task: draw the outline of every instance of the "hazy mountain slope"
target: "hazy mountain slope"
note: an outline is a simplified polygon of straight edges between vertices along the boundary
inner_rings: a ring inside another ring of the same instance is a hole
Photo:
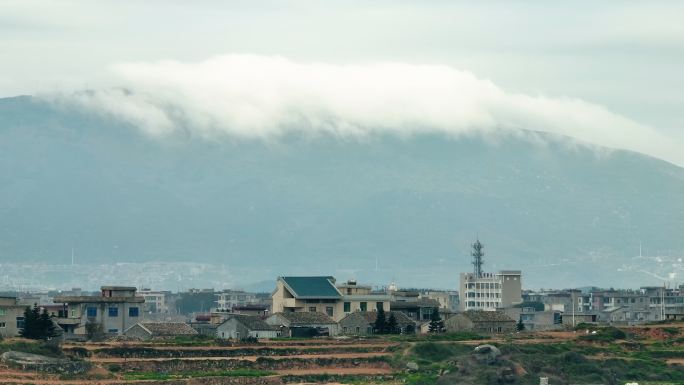
[[[395,278],[406,285],[455,286],[458,271],[469,269],[468,245],[478,233],[486,245],[487,269],[522,268],[530,285],[565,286],[587,283],[626,286],[655,282],[639,268],[658,274],[681,270],[681,263],[667,258],[660,262],[634,259],[641,239],[650,254],[684,255],[684,170],[668,163],[629,152],[597,153],[584,147],[563,145],[564,138],[544,146],[524,138],[500,137],[491,142],[476,138],[449,139],[435,134],[403,139],[386,135],[361,141],[294,137],[272,142],[225,140],[203,141],[184,134],[162,140],[145,137],[132,127],[95,114],[54,107],[27,97],[0,99],[0,261],[69,262],[72,244],[83,261],[188,260],[227,264],[250,272],[244,282],[257,281],[288,273],[319,273],[351,275],[378,283]]]

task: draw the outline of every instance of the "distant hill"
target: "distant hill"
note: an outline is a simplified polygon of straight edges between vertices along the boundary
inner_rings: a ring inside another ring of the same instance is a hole
[[[384,285],[395,279],[400,285],[424,287],[456,287],[459,271],[470,270],[469,245],[477,235],[485,244],[485,270],[522,268],[525,286],[566,287],[577,285],[630,286],[660,283],[655,275],[681,281],[684,246],[684,168],[628,151],[599,152],[566,139],[545,135],[544,144],[529,138],[540,134],[503,135],[489,141],[478,137],[449,138],[432,133],[403,139],[388,135],[359,140],[293,136],[271,142],[228,138],[212,141],[193,138],[190,131],[160,140],[144,136],[136,128],[90,112],[56,107],[31,97],[0,99],[0,258],[2,262],[68,263],[72,247],[76,247],[80,262],[105,263],[115,261],[190,261],[228,265],[240,272],[239,283],[247,285],[287,274],[330,274]],[[640,240],[644,246],[644,258],[637,258]]]

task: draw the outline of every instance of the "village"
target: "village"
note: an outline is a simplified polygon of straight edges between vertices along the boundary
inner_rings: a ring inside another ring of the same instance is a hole
[[[518,357],[523,349],[560,349],[563,354],[586,350],[603,361],[633,359],[633,355],[657,348],[657,365],[665,365],[668,378],[684,374],[684,367],[678,341],[684,339],[684,294],[681,287],[652,286],[635,289],[601,289],[596,287],[532,291],[523,289],[523,274],[519,269],[484,273],[483,246],[479,240],[472,245],[473,271],[460,274],[458,289],[449,291],[424,288],[399,288],[395,283],[379,287],[349,279],[340,281],[331,276],[282,276],[275,278],[272,293],[247,292],[239,289],[195,289],[178,293],[125,286],[102,286],[97,293],[80,290],[22,293],[0,297],[0,328],[2,356],[1,383],[66,384],[96,383],[113,384],[158,380],[162,384],[172,380],[190,384],[199,377],[214,383],[275,384],[291,382],[434,383],[459,373],[459,379],[488,376],[502,383],[569,383],[571,377],[550,367],[525,368],[523,361],[537,362],[532,353]],[[593,378],[602,378],[613,372],[598,365]],[[624,343],[634,338],[639,347]],[[578,363],[584,365],[586,358],[580,356]]]
[[[58,339],[79,341],[91,340],[96,330],[98,339],[121,337],[140,339],[196,334],[230,340],[253,338],[364,336],[376,334],[426,334],[440,332],[508,333],[518,331],[539,331],[568,330],[585,323],[598,325],[629,326],[662,321],[676,321],[684,319],[684,291],[683,287],[650,286],[633,289],[605,289],[594,287],[537,291],[523,290],[523,273],[518,270],[505,270],[494,273],[483,272],[483,245],[478,241],[473,244],[473,272],[461,273],[458,290],[448,291],[431,289],[400,288],[394,283],[380,287],[360,283],[352,279],[340,282],[333,276],[282,276],[274,279],[274,290],[270,293],[255,293],[232,289],[192,289],[187,292],[176,293],[124,286],[102,286],[99,292],[86,292],[79,289],[57,292],[21,293],[0,298],[0,336],[19,337],[24,326],[24,314],[27,307],[37,307],[40,312],[46,312],[54,323]]]

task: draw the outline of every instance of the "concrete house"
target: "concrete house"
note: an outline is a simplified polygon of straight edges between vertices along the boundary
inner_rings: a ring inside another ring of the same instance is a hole
[[[475,273],[461,273],[459,291],[460,296],[459,305],[461,311],[474,310],[494,310],[509,307],[516,304],[522,303],[522,276],[521,271],[515,270],[506,270],[496,273],[488,273],[480,272],[479,275]]]
[[[277,327],[281,330],[281,336],[298,337],[305,337],[321,335],[333,336],[338,334],[338,324],[326,314],[317,312],[283,312],[274,314],[267,318],[266,321],[269,325]]]
[[[364,312],[358,311],[348,315],[339,322],[339,330],[341,335],[368,335],[373,334],[378,312]],[[414,334],[416,331],[416,322],[403,313],[394,311],[386,312],[386,319],[389,319],[390,315],[394,315],[397,322],[398,329],[401,334]]]
[[[280,330],[277,326],[270,325],[256,316],[237,314],[232,314],[227,317],[227,319],[216,328],[216,337],[224,339],[237,339],[237,340],[249,337],[258,338],[277,338]]]
[[[501,311],[494,311],[472,310],[456,314],[444,322],[447,332],[470,331],[481,333],[506,333],[515,331],[517,322]]]
[[[64,338],[86,339],[86,323],[92,322],[101,324],[105,333],[112,335],[121,335],[126,330],[142,320],[143,316],[142,306],[145,301],[144,297],[136,295],[136,287],[102,286],[99,296],[61,296],[55,297],[54,301],[65,305],[66,310],[62,316],[57,318],[57,322],[64,331]]]
[[[198,332],[186,323],[178,322],[140,322],[125,330],[123,334],[128,337],[140,340],[161,339],[170,339],[179,336],[189,336],[198,335]]]
[[[430,320],[433,311],[438,310],[441,304],[435,299],[421,298],[417,297],[412,300],[406,300],[392,301],[390,305],[391,310],[401,312],[408,316],[410,318],[416,321],[421,321]]]
[[[23,315],[26,305],[20,305],[16,297],[8,297],[2,296],[0,299],[0,336],[5,337],[9,337],[18,336],[24,325],[23,324],[24,320]]]
[[[514,320],[522,320],[526,331],[540,331],[557,330],[563,328],[562,321],[562,311],[550,310],[538,311],[531,307],[515,307],[504,309],[504,313]]]
[[[277,313],[300,312],[323,313],[337,322],[354,311],[373,311],[381,307],[386,311],[390,311],[390,296],[384,293],[373,293],[370,286],[359,285],[353,280],[337,286],[334,278],[329,276],[315,276],[311,277],[278,277],[276,289],[271,295],[272,303],[272,312]]]
[[[256,294],[239,290],[225,290],[215,294],[217,297],[216,302],[216,311],[222,312],[231,311],[234,307],[252,305],[258,302]]]

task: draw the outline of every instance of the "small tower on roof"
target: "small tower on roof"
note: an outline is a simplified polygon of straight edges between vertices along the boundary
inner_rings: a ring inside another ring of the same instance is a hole
[[[484,262],[483,258],[484,254],[483,250],[485,246],[477,239],[475,243],[471,245],[473,250],[471,254],[473,257],[474,274],[476,278],[482,278],[482,266]]]

